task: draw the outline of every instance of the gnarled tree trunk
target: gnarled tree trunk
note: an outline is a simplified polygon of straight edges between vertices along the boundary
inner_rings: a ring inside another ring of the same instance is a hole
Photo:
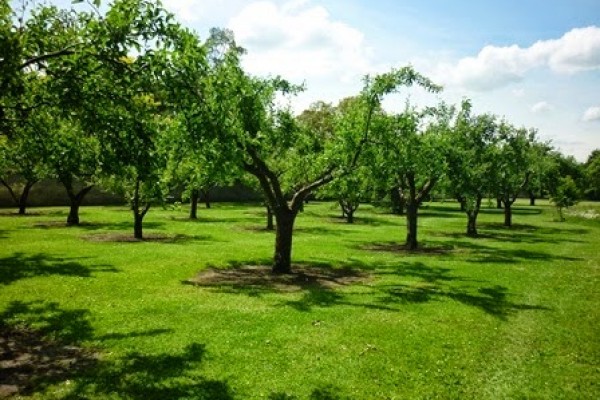
[[[67,226],[74,226],[80,224],[79,211],[81,205],[85,196],[93,189],[93,185],[86,186],[78,192],[76,194],[71,177],[64,177],[59,179],[65,188],[70,201],[70,208],[69,213],[67,219]]]

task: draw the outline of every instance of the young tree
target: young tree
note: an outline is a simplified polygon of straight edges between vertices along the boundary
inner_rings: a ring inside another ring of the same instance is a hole
[[[559,216],[560,222],[565,221],[563,209],[575,205],[580,197],[580,192],[576,184],[570,176],[560,177],[555,193],[551,197],[551,201],[556,205]]]

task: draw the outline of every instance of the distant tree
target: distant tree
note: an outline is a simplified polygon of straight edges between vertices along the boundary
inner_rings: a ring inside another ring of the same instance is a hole
[[[570,176],[569,176],[559,178],[559,183],[554,194],[552,195],[551,200],[555,205],[557,209],[559,216],[560,221],[565,221],[563,209],[575,205],[580,197],[580,192],[575,182]]]
[[[493,155],[494,162],[493,171],[493,177],[495,184],[493,192],[496,198],[500,200],[504,209],[504,225],[508,227],[512,227],[512,206],[516,200],[520,192],[527,186],[532,173],[530,168],[532,161],[532,143],[534,143],[536,134],[535,130],[528,130],[524,128],[517,128],[505,121],[501,121],[498,126],[497,131],[497,138]]]
[[[596,149],[590,155],[584,165],[585,181],[585,192],[587,197],[592,200],[600,200],[600,150]]]
[[[377,157],[375,165],[383,171],[383,175],[387,177],[389,187],[396,189],[401,188],[406,207],[407,234],[406,239],[406,247],[412,251],[418,248],[417,230],[418,224],[418,210],[436,184],[445,173],[445,155],[444,151],[445,139],[449,131],[449,125],[452,111],[442,104],[439,108],[419,112],[409,107],[402,113],[388,117],[387,126],[377,131],[382,133],[375,139],[378,144]]]
[[[495,143],[496,118],[491,115],[473,115],[471,111],[471,105],[470,101],[464,101],[450,135],[451,146],[447,146],[447,163],[448,169],[447,178],[448,186],[461,203],[461,209],[467,214],[467,236],[477,236],[477,218],[480,211],[482,200],[494,187],[493,176],[493,164],[492,153]]]

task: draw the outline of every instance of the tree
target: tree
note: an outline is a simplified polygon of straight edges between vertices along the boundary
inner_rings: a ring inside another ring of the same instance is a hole
[[[171,37],[180,28],[171,22],[171,16],[153,2],[142,0],[116,0],[103,17],[87,20],[84,31],[89,50],[84,54],[74,54],[49,69],[61,94],[62,104],[76,115],[84,131],[93,132],[100,142],[99,157],[101,181],[114,191],[123,194],[129,202],[134,218],[134,238],[143,239],[142,222],[152,204],[162,202],[164,195],[160,177],[166,162],[166,158],[160,147],[161,137],[172,125],[173,119],[163,101],[164,95],[165,54],[171,54],[173,43]]]
[[[361,151],[368,139],[374,110],[378,107],[383,96],[396,90],[402,86],[416,84],[432,89],[437,87],[410,67],[400,69],[365,80],[365,85],[354,113],[360,117],[361,123],[357,129],[336,131],[336,135],[316,147],[318,132],[301,130],[289,110],[275,106],[275,98],[278,94],[296,92],[298,88],[279,78],[265,79],[250,77],[241,69],[239,59],[242,53],[233,40],[228,40],[222,63],[215,66],[208,78],[205,70],[197,68],[198,63],[193,60],[203,56],[202,46],[189,46],[186,57],[176,60],[179,82],[172,85],[176,90],[187,90],[187,94],[181,97],[190,101],[180,105],[196,122],[196,128],[192,131],[203,132],[202,136],[194,135],[191,139],[197,141],[210,137],[221,142],[221,151],[228,154],[244,170],[257,178],[276,220],[275,249],[272,272],[277,273],[291,273],[292,236],[295,219],[305,200],[314,190],[331,182],[337,175],[345,173],[355,167]]]
[[[552,195],[551,200],[555,205],[557,209],[559,216],[560,221],[565,221],[563,209],[575,205],[580,197],[580,192],[576,184],[573,179],[569,176],[559,178],[559,183],[556,189],[556,192]]]
[[[77,120],[69,119],[62,119],[55,117],[52,123],[45,132],[39,151],[44,163],[47,167],[49,176],[56,178],[64,187],[70,202],[70,207],[67,222],[67,226],[79,225],[80,221],[79,214],[79,209],[85,197],[92,189],[97,182],[97,170],[99,166],[98,158],[99,152],[99,142],[95,136],[87,135],[81,130]]]
[[[27,119],[25,124],[13,130],[10,138],[4,137],[0,141],[0,184],[5,186],[18,209],[18,213],[23,216],[26,212],[28,196],[32,187],[40,180],[47,176],[47,171],[43,162],[39,155],[40,144],[44,141],[42,135],[50,115],[41,112],[30,115]]]
[[[585,188],[585,192],[587,197],[592,200],[600,200],[600,150],[596,149],[590,155],[584,165],[585,181],[586,181]]]
[[[461,209],[467,214],[467,236],[477,236],[477,219],[480,209],[482,200],[494,187],[494,183],[491,179],[493,175],[493,164],[492,153],[495,143],[496,118],[490,114],[478,115],[472,115],[470,101],[464,101],[460,112],[450,135],[450,141],[452,145],[447,147],[447,160],[448,170],[447,177],[448,185],[461,203]]]
[[[536,130],[528,130],[524,128],[516,128],[505,121],[501,121],[498,126],[496,143],[493,154],[494,163],[493,170],[493,177],[495,184],[494,193],[496,198],[501,200],[504,210],[504,224],[507,228],[512,226],[512,206],[516,200],[519,194],[527,185],[531,176],[531,168],[530,170],[532,151],[531,153],[532,144],[535,140]]]
[[[435,110],[431,109],[421,112],[409,107],[402,113],[388,116],[388,127],[381,129],[381,136],[377,138],[379,146],[376,166],[382,169],[383,175],[388,177],[388,187],[402,189],[402,195],[405,200],[407,228],[406,245],[407,249],[414,250],[418,248],[417,230],[418,216],[418,209],[445,172],[444,146],[445,138],[449,130],[451,110],[442,105]]]
[[[82,25],[77,22],[87,20],[90,15],[83,13],[77,14],[73,11],[61,10],[53,6],[39,6],[32,10],[28,9],[29,1],[14,1],[15,9],[11,8],[10,2],[1,2],[0,7],[0,84],[0,135],[12,136],[15,129],[23,125],[25,119],[41,105],[45,103],[44,99],[37,99],[33,103],[27,93],[28,80],[33,76],[47,73],[48,67],[52,62],[85,50],[86,46],[78,32]]]

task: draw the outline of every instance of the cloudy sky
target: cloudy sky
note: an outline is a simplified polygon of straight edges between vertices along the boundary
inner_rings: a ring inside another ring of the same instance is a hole
[[[600,1],[596,0],[370,0],[262,0],[163,0],[163,4],[204,38],[211,26],[226,27],[233,30],[239,43],[248,50],[244,63],[249,72],[260,75],[280,75],[297,83],[306,82],[307,91],[294,100],[294,107],[299,111],[317,99],[333,102],[360,90],[362,76],[409,64],[444,87],[444,91],[436,96],[414,91],[406,92],[387,103],[388,108],[403,107],[407,95],[415,104],[434,104],[440,100],[455,103],[466,97],[473,100],[476,111],[495,113],[518,125],[537,128],[542,138],[550,141],[564,153],[584,161],[594,148],[600,148]]]

